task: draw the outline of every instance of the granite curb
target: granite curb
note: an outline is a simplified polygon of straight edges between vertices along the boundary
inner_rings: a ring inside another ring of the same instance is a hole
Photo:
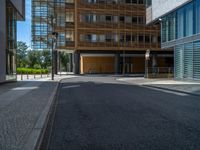
[[[37,121],[24,147],[23,146],[23,150],[39,150],[40,146],[42,142],[43,137],[45,132],[50,115],[49,115],[51,111],[53,103],[54,103],[56,96],[57,91],[61,80],[60,81],[56,81],[57,84],[56,85],[54,89],[46,106],[41,114],[41,115]]]
[[[141,86],[153,88],[165,90],[175,92],[186,94],[196,96],[198,96],[199,98],[200,94],[195,94],[197,93],[190,92],[179,90],[172,89],[168,88],[161,87],[150,85],[141,85]]]

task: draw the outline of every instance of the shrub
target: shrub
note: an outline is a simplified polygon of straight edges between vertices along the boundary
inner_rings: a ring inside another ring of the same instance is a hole
[[[48,74],[49,73],[48,69],[40,69],[26,68],[17,68],[17,74]]]

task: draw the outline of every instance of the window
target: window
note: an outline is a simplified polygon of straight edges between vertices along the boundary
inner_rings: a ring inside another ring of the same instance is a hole
[[[74,31],[67,31],[66,34],[66,42],[73,41],[74,41]]]
[[[144,42],[144,36],[140,35],[139,36],[139,42],[142,43]]]
[[[137,17],[132,17],[132,22],[133,24],[137,24]]]
[[[120,16],[119,18],[120,22],[124,22],[125,21],[125,17],[124,16]]]
[[[126,3],[131,4],[131,0],[126,0]]]
[[[138,17],[138,24],[144,24],[145,22],[145,21],[144,17]]]
[[[74,22],[74,17],[73,12],[66,12],[66,22]]]
[[[147,35],[145,37],[145,43],[150,43],[150,37],[151,36]]]
[[[111,22],[112,20],[112,16],[106,16],[106,22]]]
[[[132,22],[132,17],[130,16],[126,16],[125,18],[125,22],[131,24]]]
[[[193,35],[193,7],[192,3],[188,5],[187,6],[185,9],[185,36],[189,36]]]
[[[184,35],[184,13],[183,9],[180,9],[177,13],[177,38],[182,38]]]
[[[195,23],[196,31],[195,33],[200,33],[200,14],[199,16],[200,12],[200,1],[198,0],[196,0],[195,3],[196,7],[195,5],[195,10],[196,12],[195,13],[196,15],[194,19],[196,20],[196,25]]]
[[[144,0],[138,0],[138,4],[144,4]]]
[[[111,42],[112,40],[112,35],[111,34],[107,34],[106,37],[106,42]]]
[[[126,35],[126,42],[131,42],[131,35]]]

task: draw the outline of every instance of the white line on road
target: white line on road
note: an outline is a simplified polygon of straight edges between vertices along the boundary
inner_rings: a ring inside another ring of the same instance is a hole
[[[11,89],[12,91],[23,90],[32,90],[40,88],[36,86],[32,86],[34,87],[19,87]]]
[[[161,89],[156,88],[152,87],[145,87],[147,88],[159,91],[163,92],[177,95],[182,96],[187,96],[189,94],[178,92],[172,91]]]
[[[79,85],[73,85],[69,86],[65,86],[61,88],[63,89],[76,88],[81,86]]]

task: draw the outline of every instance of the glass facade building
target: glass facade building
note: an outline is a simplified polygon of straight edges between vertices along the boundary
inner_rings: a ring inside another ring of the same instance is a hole
[[[175,55],[174,59],[175,59],[174,63],[175,69],[174,71],[176,80],[177,79],[189,79],[200,80],[200,1],[198,0],[194,0],[190,2],[177,9],[169,14],[168,14],[161,18],[162,30],[161,28],[162,45],[161,43],[162,49],[172,48],[173,46]]]
[[[16,29],[18,20],[24,20],[25,14],[25,0],[20,0],[16,1],[12,0],[0,0],[0,15],[1,13],[0,22],[0,42],[1,40],[0,49],[0,82],[11,81],[16,80],[16,57],[17,41],[17,37],[16,33],[17,33]]]

